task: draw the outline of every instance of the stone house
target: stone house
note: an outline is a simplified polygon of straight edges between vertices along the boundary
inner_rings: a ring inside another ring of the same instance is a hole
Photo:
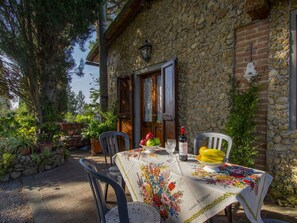
[[[179,126],[185,126],[191,149],[193,146],[193,140],[197,133],[207,131],[222,132],[231,107],[230,90],[234,87],[231,80],[236,81],[236,89],[249,88],[249,81],[244,77],[246,69],[251,74],[257,73],[257,82],[263,86],[259,94],[260,101],[256,120],[257,124],[256,128],[258,151],[256,167],[267,171],[273,175],[274,180],[270,188],[270,198],[284,206],[297,206],[297,176],[296,85],[296,39],[297,1],[291,0],[203,0],[199,1],[165,0],[153,0],[149,1],[129,0],[122,11],[105,33],[108,46],[108,93],[109,107],[118,106],[119,118],[119,130],[129,132],[134,148],[147,131],[152,131],[164,141],[167,137],[177,137]],[[144,61],[138,51],[146,39],[152,45],[151,60]],[[98,47],[94,47],[86,59],[92,62],[98,62]]]

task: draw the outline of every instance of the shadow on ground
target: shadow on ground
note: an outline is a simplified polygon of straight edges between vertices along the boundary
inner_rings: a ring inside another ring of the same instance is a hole
[[[26,195],[30,204],[33,213],[34,223],[46,223],[50,222],[61,223],[93,223],[97,222],[97,218],[94,200],[85,174],[83,169],[79,163],[79,158],[87,158],[92,160],[96,163],[96,167],[101,170],[106,170],[105,161],[103,155],[91,157],[87,151],[72,151],[69,160],[62,165],[52,170],[48,171],[24,178],[23,181]],[[272,218],[282,220],[291,223],[297,222],[297,210],[295,209],[284,208],[267,204],[269,205],[264,205],[261,213],[263,218]],[[249,222],[244,213],[242,208],[236,206],[233,215],[233,223],[242,223]],[[223,212],[214,217],[214,223],[226,223],[227,219]],[[115,204],[115,198],[113,190],[109,188],[108,201],[111,206]],[[131,196],[129,195],[127,197],[131,202]]]

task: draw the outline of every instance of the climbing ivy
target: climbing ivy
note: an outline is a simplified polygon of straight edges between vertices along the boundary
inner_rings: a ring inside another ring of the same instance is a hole
[[[226,123],[225,129],[225,133],[230,136],[233,140],[232,150],[229,158],[231,163],[235,163],[244,166],[253,167],[255,162],[254,158],[257,153],[254,143],[256,139],[255,134],[255,115],[257,111],[259,99],[257,94],[258,90],[256,86],[252,86],[244,92],[234,91],[233,94],[233,107],[229,116]]]

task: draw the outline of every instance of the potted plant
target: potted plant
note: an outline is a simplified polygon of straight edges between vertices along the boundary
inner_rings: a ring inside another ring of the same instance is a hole
[[[24,135],[18,135],[20,136],[12,137],[13,136],[1,139],[0,148],[6,151],[7,152],[14,154],[28,155],[32,154],[35,148],[35,144],[32,139]]]
[[[33,153],[36,148],[36,144],[34,143],[33,139],[28,138],[30,137],[23,136],[21,136],[17,138],[18,142],[18,146],[19,150],[18,152],[22,155],[29,155]]]
[[[39,132],[37,138],[37,143],[40,150],[42,153],[44,150],[48,150],[51,151],[56,140],[57,140],[56,136],[57,138],[59,131],[59,126],[54,122],[46,122],[42,124],[39,130]]]
[[[103,122],[101,121],[97,118],[93,117],[89,122],[85,128],[84,128],[82,133],[85,138],[89,138],[91,143],[91,155],[94,155],[98,153],[102,152],[101,145],[100,147],[99,137],[103,132],[115,130],[116,128],[116,117],[113,113],[109,112],[105,112],[107,113],[101,113],[101,115],[104,120]]]
[[[94,155],[98,153],[102,152],[99,140],[99,136],[102,132],[102,124],[99,120],[93,119],[88,123],[86,128],[84,128],[83,133],[82,132],[84,138],[88,138],[90,139],[91,147],[91,155]]]

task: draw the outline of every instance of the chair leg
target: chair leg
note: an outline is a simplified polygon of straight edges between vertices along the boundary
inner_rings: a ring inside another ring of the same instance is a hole
[[[125,193],[125,182],[123,178],[122,177],[122,181],[121,184],[123,185],[121,185]]]
[[[117,177],[118,181],[117,179],[118,182],[123,189],[125,193],[125,182],[123,177],[122,176],[118,176],[118,179]]]
[[[225,215],[227,215],[228,223],[232,223],[232,204],[228,206],[225,208]]]
[[[207,220],[207,223],[214,223],[214,222],[213,218],[211,218]]]
[[[106,184],[105,187],[105,196],[104,194],[105,198],[105,202],[107,202],[107,198],[108,190],[108,184]]]

